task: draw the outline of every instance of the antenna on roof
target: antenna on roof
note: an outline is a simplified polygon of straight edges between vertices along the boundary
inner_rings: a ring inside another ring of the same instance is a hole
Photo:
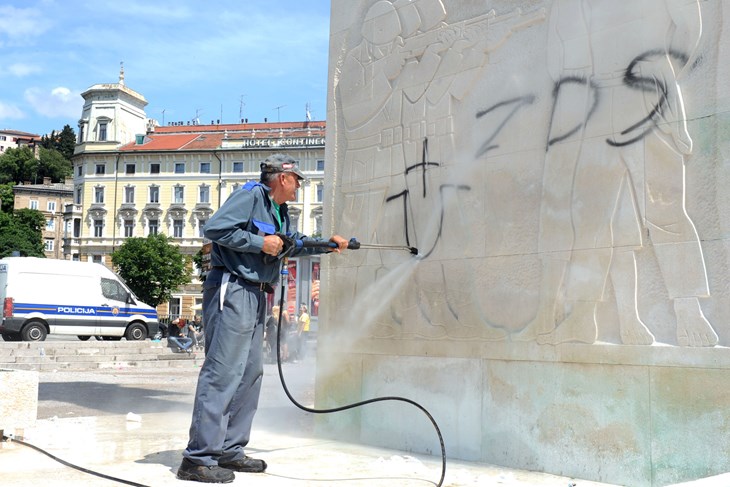
[[[281,105],[276,107],[273,109],[277,110],[277,122],[280,122],[280,109],[286,106],[287,105]]]
[[[246,95],[245,94],[240,96],[239,116],[239,119],[243,120],[243,108],[245,105],[243,99]]]
[[[307,102],[305,108],[305,119],[308,123],[309,122],[312,120],[311,110],[310,109],[311,107],[309,102]]]
[[[123,61],[121,61],[120,64],[119,83],[120,85],[124,85],[125,84],[124,77],[124,70]]]

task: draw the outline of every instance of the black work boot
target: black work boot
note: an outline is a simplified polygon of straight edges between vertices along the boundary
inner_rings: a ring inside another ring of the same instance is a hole
[[[208,483],[231,483],[235,478],[234,472],[229,469],[223,468],[219,466],[211,466],[197,465],[184,458],[177,472],[177,479],[186,480]]]
[[[241,459],[235,460],[228,462],[223,462],[219,463],[219,466],[234,471],[250,473],[261,473],[265,471],[267,467],[266,461],[245,456]]]

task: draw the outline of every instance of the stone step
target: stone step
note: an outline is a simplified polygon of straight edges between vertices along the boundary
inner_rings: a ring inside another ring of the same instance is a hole
[[[89,370],[101,368],[158,367],[198,367],[203,363],[204,353],[199,349],[190,354],[174,352],[167,345],[166,341],[132,341],[120,340],[122,341],[34,342],[0,342],[0,367],[22,370]]]

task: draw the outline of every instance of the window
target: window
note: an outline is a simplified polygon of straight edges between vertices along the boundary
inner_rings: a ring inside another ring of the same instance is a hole
[[[316,202],[320,202],[320,204],[323,200],[323,184],[317,184],[315,189],[316,191]]]
[[[128,219],[129,220],[124,220],[124,236],[127,237],[131,237],[133,236],[134,228],[134,220]]]
[[[150,219],[148,222],[148,234],[151,235],[156,235],[158,234],[158,230],[159,222],[157,219]]]
[[[149,187],[149,203],[159,203],[159,186],[154,186],[154,185]]]
[[[199,228],[198,235],[200,238],[204,237],[204,226],[207,222],[207,220],[202,219],[198,221],[198,230]]]
[[[184,202],[184,186],[175,186],[174,188],[174,192],[173,203],[179,204],[183,204]]]
[[[48,201],[47,204],[47,211],[51,212],[55,212],[56,210],[56,201]]]
[[[324,171],[324,160],[317,160],[316,163],[316,170],[319,171]]]
[[[323,216],[319,215],[315,217],[315,234],[320,235],[322,234],[322,217]]]
[[[204,185],[199,187],[199,202],[202,203],[209,203],[210,201],[210,186]]]
[[[183,234],[183,220],[181,219],[177,219],[173,220],[173,237],[178,238],[182,238]]]
[[[136,164],[132,163],[127,163],[125,166],[125,173],[128,174],[135,174],[136,170]]]
[[[159,174],[160,172],[160,164],[158,163],[151,163],[150,166],[150,173],[153,174]]]
[[[94,203],[101,204],[105,203],[104,202],[104,187],[95,187],[95,190]]]
[[[92,262],[100,264],[103,264],[103,256],[101,255],[92,255]]]
[[[127,298],[129,294],[123,286],[117,280],[101,277],[101,283],[102,293],[105,298],[118,301],[126,302]]]
[[[55,229],[55,218],[51,217],[53,218],[49,218],[46,223],[46,230],[49,231],[54,231]]]
[[[32,198],[29,202],[29,208],[34,210],[38,210],[38,200],[34,200]]]
[[[103,231],[103,221],[100,219],[96,219],[93,221],[94,229],[94,237],[102,237]]]
[[[78,253],[74,253],[73,255],[72,253],[72,260],[75,261],[80,261],[80,255]]]
[[[243,171],[243,162],[234,162],[233,165],[233,172],[236,173],[242,173]]]
[[[105,173],[105,169],[106,165],[104,164],[96,164],[95,169],[95,174],[98,175],[104,175]]]
[[[135,199],[135,187],[133,186],[126,186],[124,189],[124,203],[131,204],[133,204]]]
[[[179,316],[181,309],[181,297],[172,297],[169,301],[169,310],[170,318],[173,319]]]
[[[174,169],[174,173],[177,174],[184,174],[185,172],[185,164],[183,163],[175,163]]]
[[[54,239],[45,239],[44,244],[44,250],[47,252],[53,252],[54,248]]]
[[[201,162],[200,165],[200,173],[205,174],[209,174],[211,171],[211,164],[208,162]]]
[[[75,188],[75,194],[74,203],[78,205],[82,204],[82,189],[80,186]]]
[[[295,231],[298,231],[299,225],[299,213],[290,212],[289,216],[290,218],[290,228]]]
[[[80,237],[81,233],[81,219],[77,218],[76,217],[73,221],[73,237],[77,237],[76,238]]]
[[[105,122],[100,122],[99,125],[99,136],[98,140],[101,141],[106,141],[107,139],[107,123]]]
[[[83,175],[83,169],[81,165],[77,166],[77,176],[79,176],[79,177]]]

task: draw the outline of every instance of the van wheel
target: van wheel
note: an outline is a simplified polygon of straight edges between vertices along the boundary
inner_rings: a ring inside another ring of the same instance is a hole
[[[44,341],[47,335],[47,332],[44,324],[38,321],[31,321],[24,326],[21,332],[21,337],[23,341]]]
[[[147,338],[147,330],[142,324],[138,323],[132,323],[127,329],[125,334],[125,338],[129,341],[136,341],[143,340]]]
[[[9,333],[5,334],[2,334],[2,339],[5,341],[10,342],[14,342],[21,341],[21,339],[20,334],[14,333]]]
[[[90,339],[90,336],[86,335],[87,336],[78,336],[78,339],[82,341],[86,341]]]

